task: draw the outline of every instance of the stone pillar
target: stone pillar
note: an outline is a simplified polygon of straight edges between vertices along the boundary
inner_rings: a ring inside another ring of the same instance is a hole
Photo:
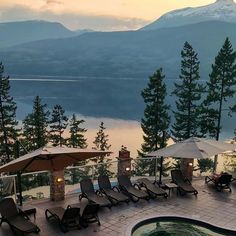
[[[182,158],[181,161],[180,166],[181,172],[182,170],[183,175],[191,181],[192,181],[193,173],[193,163],[194,159],[190,158]]]
[[[51,172],[51,176],[50,191],[50,199],[53,201],[57,201],[64,200],[65,196],[65,183],[64,174],[64,170],[59,170],[61,171],[57,171]]]
[[[131,174],[131,162],[132,158],[130,158],[130,151],[129,151],[125,148],[123,146],[119,152],[119,157],[117,158],[118,160],[118,165],[117,170],[118,168],[118,175],[117,173],[118,177],[120,175],[126,175],[130,176]]]

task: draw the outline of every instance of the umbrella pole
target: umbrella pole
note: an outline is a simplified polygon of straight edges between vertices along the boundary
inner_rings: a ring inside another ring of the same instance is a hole
[[[214,157],[214,161],[213,172],[216,172],[218,161],[218,155],[215,155]]]
[[[19,196],[19,200],[20,206],[24,205],[22,203],[22,194],[21,179],[21,174],[19,171],[17,174],[18,180],[18,184]]]
[[[155,167],[154,165],[155,171],[155,184],[157,181],[157,158],[155,158]]]
[[[18,183],[19,199],[20,206],[22,206],[22,194],[21,179],[21,172],[19,172],[17,173]],[[19,158],[20,154],[20,144],[18,140],[16,140],[16,158]]]
[[[161,157],[160,162],[160,171],[159,180],[159,184],[162,184],[162,180],[163,166],[163,157]]]

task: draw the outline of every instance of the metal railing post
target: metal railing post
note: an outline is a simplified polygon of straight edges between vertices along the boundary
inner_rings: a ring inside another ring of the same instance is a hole
[[[155,158],[155,182],[157,182],[157,158]]]
[[[15,202],[17,202],[17,194],[16,185],[16,181],[15,177],[16,179],[15,175],[13,181],[14,194],[15,198]]]
[[[94,173],[95,175],[94,170],[94,164],[92,167],[92,183],[94,180]]]

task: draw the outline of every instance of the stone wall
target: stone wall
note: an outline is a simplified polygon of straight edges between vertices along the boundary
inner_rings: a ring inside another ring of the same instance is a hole
[[[51,172],[51,176],[50,193],[50,199],[53,201],[57,201],[64,200],[65,196],[65,183],[64,174],[64,170],[60,170],[62,171],[57,171]]]
[[[130,152],[127,150],[123,148],[121,149],[123,150],[119,151],[118,163],[117,165],[118,172],[118,176],[121,175],[126,175],[130,176],[131,174],[131,162],[132,158],[130,158]]]

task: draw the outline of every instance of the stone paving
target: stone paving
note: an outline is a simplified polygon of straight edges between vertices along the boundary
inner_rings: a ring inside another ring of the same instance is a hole
[[[181,216],[204,221],[217,226],[234,230],[236,230],[236,183],[232,184],[232,194],[227,190],[220,192],[216,191],[213,185],[206,185],[203,179],[199,180],[194,180],[193,184],[199,192],[197,198],[193,195],[179,196],[173,191],[168,199],[158,198],[157,199],[148,201],[142,200],[136,203],[123,203],[115,206],[110,210],[106,208],[99,211],[101,226],[98,226],[96,223],[90,224],[88,228],[77,230],[77,229],[69,231],[66,235],[71,236],[80,235],[88,236],[92,235],[97,236],[106,236],[110,235],[115,236],[126,236],[130,235],[132,227],[138,222],[144,219],[159,216]],[[31,202],[31,206],[37,208],[36,221],[31,215],[31,219],[41,228],[40,236],[50,236],[65,235],[65,234],[61,232],[57,224],[53,223],[47,221],[44,213],[47,208],[58,206],[62,206],[66,207],[69,204],[73,204],[78,202],[78,195],[70,195],[72,196],[67,196],[65,201],[57,202],[53,202],[46,200]],[[9,226],[4,222],[0,228],[0,236],[12,236]]]

